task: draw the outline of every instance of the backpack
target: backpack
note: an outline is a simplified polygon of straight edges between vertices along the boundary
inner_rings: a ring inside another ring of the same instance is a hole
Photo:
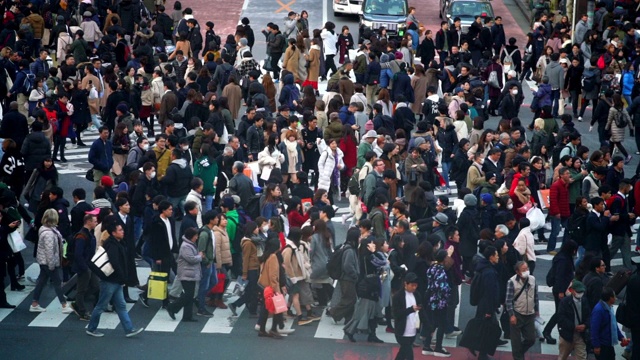
[[[338,247],[333,253],[330,257],[326,265],[327,272],[330,277],[335,280],[339,280],[342,276],[342,261],[343,255],[347,249],[352,248],[348,245],[344,243]]]
[[[614,120],[617,127],[620,128],[624,128],[627,126],[628,122],[623,112],[625,110],[619,110],[617,116],[615,116]]]
[[[260,216],[260,205],[259,207],[261,195],[260,194],[256,194],[252,198],[251,197],[247,203],[247,207],[244,209],[246,213],[249,217],[255,221],[256,218]]]
[[[231,65],[228,69],[224,69],[220,83],[220,88],[222,89],[227,85],[229,78],[232,73],[234,69]]]
[[[129,45],[125,43],[124,55],[124,59],[125,61],[129,61],[131,53],[131,49]]]
[[[281,33],[279,33],[275,36],[279,36],[283,38],[281,52],[283,54],[285,53],[288,47],[288,36],[286,37]]]
[[[512,57],[518,49],[517,48],[510,53],[509,54],[506,50],[504,53],[505,55],[502,61],[503,66],[509,66],[509,67],[513,66],[513,59]]]
[[[36,75],[31,72],[26,72],[25,70],[24,74],[25,73],[26,77],[23,84],[23,94],[27,96],[29,96],[30,92],[35,88],[35,83]]]
[[[245,230],[244,229],[245,222],[243,217],[239,215],[238,220],[237,221],[229,216],[228,220],[236,225],[236,232],[234,238],[230,239],[230,243],[232,251],[239,254],[242,251],[241,246],[241,241],[244,237]]]
[[[500,88],[497,72],[496,70],[492,70],[489,75],[487,83],[488,83],[488,85],[494,88]]]
[[[348,190],[351,195],[358,196],[360,195],[359,170],[358,169],[354,169],[353,173],[348,182]]]
[[[43,110],[45,113],[53,134],[57,134],[59,127],[59,123],[58,112],[54,110],[51,110],[45,107]]]
[[[590,92],[596,89],[596,80],[595,78],[596,74],[592,70],[586,69],[583,72],[581,81],[582,87],[582,89],[586,92]]]
[[[555,285],[556,278],[555,271],[556,259],[557,255],[553,257],[552,264],[552,265],[549,271],[546,276],[546,282],[547,286],[552,287]]]
[[[585,236],[587,214],[575,212],[569,217],[567,224],[567,229],[569,233],[570,238],[580,245],[583,245]]]
[[[482,185],[481,185],[479,186],[478,186],[473,190],[473,194],[478,200],[479,203],[480,201],[481,194],[483,187]]]
[[[604,59],[604,55],[602,55],[598,58],[596,66],[601,70],[604,70],[606,66],[605,60]]]
[[[569,146],[568,144],[564,144],[561,142],[553,148],[552,153],[552,163],[554,166],[558,164],[559,164],[560,158],[560,154],[564,148]]]
[[[78,231],[72,238],[67,241],[66,242],[66,246],[65,257],[67,261],[69,266],[73,263],[74,259],[74,255],[76,246],[76,240],[77,238],[81,238],[85,240],[89,240],[86,236],[82,231]]]

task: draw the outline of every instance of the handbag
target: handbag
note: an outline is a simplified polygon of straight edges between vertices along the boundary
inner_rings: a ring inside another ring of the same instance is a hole
[[[13,252],[14,253],[18,253],[23,250],[27,248],[23,240],[23,238],[19,230],[14,230],[16,231],[11,232],[8,237],[8,242]]]
[[[526,214],[529,210],[533,208],[533,204],[530,200],[529,202],[525,204],[521,207],[517,209],[518,212],[522,214]]]
[[[380,279],[379,275],[375,274],[369,274],[364,276],[359,279],[356,285],[356,293],[359,298],[370,299],[368,300],[377,301],[380,296]],[[365,274],[367,271],[367,262],[365,259]]]
[[[13,86],[13,82],[6,68],[4,69],[5,73],[6,80],[5,84],[7,89],[11,89]]]
[[[91,182],[94,182],[94,168],[88,169],[85,175],[85,179]]]
[[[265,59],[262,68],[266,71],[271,71],[273,70],[271,62],[271,57],[269,54]]]
[[[101,246],[99,246],[96,251],[95,255],[91,259],[91,263],[105,276],[107,277],[113,274],[114,270],[109,260],[106,250]]]
[[[542,72],[541,68],[537,68],[531,78],[534,82],[538,83],[541,81],[542,77]]]
[[[626,286],[631,276],[631,272],[626,270],[618,270],[609,280],[605,286],[608,287],[615,291],[616,294],[620,294],[620,293]]]
[[[168,274],[164,272],[152,271],[149,276],[148,281],[148,291],[147,296],[149,299],[164,300],[167,298],[167,290]]]
[[[274,306],[274,314],[280,314],[286,312],[288,308],[287,305],[286,301],[284,297],[281,293],[277,293],[273,295],[272,299]]]
[[[542,211],[538,208],[537,207],[533,207],[527,212],[526,217],[526,218],[530,220],[530,225],[531,231],[535,231],[543,227],[545,223],[545,216]]]

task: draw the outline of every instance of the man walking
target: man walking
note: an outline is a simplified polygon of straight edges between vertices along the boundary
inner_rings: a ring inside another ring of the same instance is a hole
[[[127,337],[132,337],[142,332],[145,328],[134,328],[126,308],[122,289],[128,278],[128,271],[126,263],[126,246],[122,243],[124,236],[124,230],[120,224],[112,224],[107,230],[110,236],[102,245],[106,252],[110,263],[114,270],[112,274],[106,277],[99,268],[93,268],[94,273],[103,279],[100,284],[100,296],[97,304],[93,311],[86,333],[91,336],[98,337],[104,336],[104,334],[97,331],[101,315],[111,301],[115,305],[115,309]]]
[[[523,261],[519,261],[516,265],[516,274],[507,281],[506,303],[505,301],[507,311],[510,317],[510,331],[512,346],[512,354],[514,360],[524,360],[526,351],[535,343],[536,335],[535,320],[539,313],[539,304],[538,293],[534,277],[530,275],[527,262]]]
[[[74,239],[75,245],[72,263],[72,269],[77,275],[77,292],[75,302],[71,304],[72,310],[78,315],[80,320],[89,321],[91,317],[86,313],[85,298],[86,294],[98,296],[99,283],[97,278],[89,268],[88,264],[95,253],[96,247],[96,240],[93,231],[97,224],[97,219],[95,213],[99,211],[93,210],[85,215],[83,219],[83,227],[75,235]]]
[[[588,299],[584,298],[586,288],[583,283],[574,279],[570,288],[571,295],[563,298],[560,303],[557,313],[557,320],[560,337],[559,350],[559,360],[566,360],[572,352],[576,360],[587,360],[587,349],[585,340],[586,332],[589,327],[591,317],[589,303]]]
[[[631,226],[635,221],[636,214],[629,211],[629,203],[627,197],[631,189],[631,182],[627,178],[620,181],[619,192],[611,196],[607,202],[607,207],[611,213],[619,217],[617,221],[610,220],[609,224],[609,228],[612,235],[612,240],[610,250],[610,259],[614,259],[619,249],[621,251],[623,260],[623,266],[629,270],[633,270],[631,262],[631,246],[630,242],[631,230]]]
[[[110,176],[110,170],[113,165],[113,159],[112,155],[113,151],[111,140],[109,140],[109,129],[106,125],[99,128],[100,133],[99,138],[94,141],[90,148],[88,157],[88,161],[92,164],[93,168],[94,181],[96,186],[100,185],[100,181],[103,176]]]

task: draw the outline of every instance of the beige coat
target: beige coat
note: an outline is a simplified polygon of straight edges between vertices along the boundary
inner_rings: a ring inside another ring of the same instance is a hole
[[[223,264],[229,265],[233,264],[231,252],[231,247],[228,235],[226,230],[216,226],[213,230],[213,234],[215,238],[215,250],[216,268],[221,269]]]
[[[415,76],[411,79],[411,83],[413,90],[414,88],[414,93],[415,101],[412,103],[411,108],[415,114],[422,114],[422,103],[426,97],[428,81],[426,76]]]
[[[467,178],[467,187],[473,192],[475,188],[482,184],[485,180],[485,174],[481,171],[480,167],[481,167],[478,163],[474,162],[468,169]]]
[[[224,88],[222,92],[222,96],[227,98],[228,102],[229,110],[233,118],[234,119],[238,119],[239,113],[240,108],[242,104],[242,90],[240,86],[234,83],[229,82]]]
[[[286,51],[284,55],[283,64],[283,68],[290,72],[294,75],[294,81],[299,83],[300,79],[299,70],[299,65],[300,51],[296,48],[294,50],[290,45]]]
[[[308,55],[306,55],[306,59],[311,63],[308,69],[307,80],[314,82],[317,82],[319,78],[320,66],[320,49],[318,45],[312,45]]]

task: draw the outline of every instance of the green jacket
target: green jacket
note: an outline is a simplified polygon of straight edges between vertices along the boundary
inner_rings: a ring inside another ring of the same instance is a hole
[[[198,243],[198,251],[203,252],[205,256],[203,257],[202,262],[203,265],[209,265],[215,262],[215,255],[213,249],[213,242],[212,231],[206,225],[201,228],[199,232]]]
[[[237,229],[237,224],[239,224],[239,215],[235,209],[228,211],[225,215],[227,216],[227,220],[228,220],[226,229],[229,237],[229,242],[233,242],[235,238]],[[231,253],[234,254],[235,252],[234,248],[235,247],[231,246]]]
[[[194,162],[194,176],[199,177],[204,182],[202,194],[203,196],[215,194],[215,188],[213,184],[215,177],[218,176],[218,163],[214,160],[210,160],[208,156],[203,156]]]
[[[362,168],[366,160],[365,161],[365,156],[368,151],[372,151],[372,147],[370,143],[363,139],[358,147],[357,156],[357,163],[356,167],[358,168]]]
[[[577,197],[581,196],[582,180],[586,177],[572,167],[568,170],[570,170],[571,178],[574,181],[569,184],[568,192],[569,190],[569,204],[575,204]]]
[[[387,232],[385,228],[385,215],[379,207],[375,207],[370,213],[368,217],[371,220],[373,233],[377,238],[383,238],[388,239]]]

